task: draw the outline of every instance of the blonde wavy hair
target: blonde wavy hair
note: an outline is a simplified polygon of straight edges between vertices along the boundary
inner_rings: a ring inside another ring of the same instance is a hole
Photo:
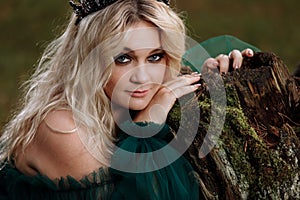
[[[106,53],[109,49],[113,49],[117,43],[117,39],[112,44],[110,39],[127,30],[136,23],[142,20],[153,23],[160,30],[162,47],[166,52],[168,59],[168,65],[179,71],[182,56],[185,50],[185,27],[182,20],[176,12],[163,3],[155,0],[119,0],[113,4],[84,18],[79,25],[75,25],[76,18],[75,14],[72,14],[70,21],[63,34],[49,44],[40,60],[36,70],[30,79],[25,85],[25,93],[22,105],[19,110],[5,127],[0,139],[0,166],[8,162],[13,161],[14,156],[20,149],[24,150],[27,146],[34,138],[38,127],[50,111],[60,109],[69,109],[72,113],[77,127],[84,127],[86,138],[91,141],[96,142],[98,154],[97,159],[101,160],[107,167],[109,164],[109,159],[112,153],[112,148],[115,136],[115,125],[111,110],[110,101],[104,92],[104,88],[110,78],[113,59]],[[170,37],[170,32],[178,34],[174,37]],[[108,58],[110,63],[106,63]],[[105,55],[109,57],[105,59]]]

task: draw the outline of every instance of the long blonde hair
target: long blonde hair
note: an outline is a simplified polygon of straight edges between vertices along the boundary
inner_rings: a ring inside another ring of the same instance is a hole
[[[23,104],[18,112],[5,127],[3,133],[0,138],[0,168],[6,161],[11,162],[15,154],[21,148],[24,150],[28,144],[32,141],[39,125],[49,112],[55,109],[69,109],[73,114],[77,126],[84,127],[86,136],[99,144],[99,159],[108,166],[114,139],[115,125],[110,106],[110,101],[103,90],[111,75],[111,67],[98,67],[104,65],[102,56],[91,56],[91,52],[100,44],[104,44],[104,49],[94,52],[98,54],[111,47],[109,43],[105,43],[106,40],[120,33],[125,31],[131,26],[139,21],[144,20],[150,22],[159,28],[161,32],[162,44],[163,48],[172,50],[166,53],[169,60],[168,64],[178,70],[180,67],[181,58],[185,50],[184,38],[185,34],[185,27],[182,21],[178,15],[164,3],[153,0],[120,0],[115,3],[107,7],[84,18],[79,25],[75,25],[76,18],[75,14],[72,15],[69,23],[62,35],[49,44],[42,57],[35,72],[26,84]],[[179,33],[180,36],[176,38],[170,38],[167,30],[175,33]]]

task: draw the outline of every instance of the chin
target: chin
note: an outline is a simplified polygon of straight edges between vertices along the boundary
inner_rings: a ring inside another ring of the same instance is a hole
[[[143,105],[137,104],[133,105],[130,105],[129,108],[130,110],[135,111],[140,111],[145,109],[146,108],[148,104]]]

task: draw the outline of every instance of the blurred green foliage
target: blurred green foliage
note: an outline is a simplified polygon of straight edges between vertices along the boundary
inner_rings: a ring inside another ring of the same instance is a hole
[[[272,51],[282,58],[288,66],[291,73],[300,60],[299,56],[300,48],[300,28],[299,24],[300,14],[300,0],[253,0],[249,1],[243,0],[177,0],[172,4],[176,4],[177,10],[182,11],[189,29],[189,35],[197,41],[201,41],[218,35],[227,34],[233,35],[266,51]],[[0,129],[8,119],[11,110],[15,108],[16,104],[21,92],[19,88],[32,72],[37,61],[46,45],[61,32],[70,14],[71,10],[67,0],[45,0],[41,1],[31,0],[12,0],[8,1],[0,0],[1,5],[0,20],[0,102]]]

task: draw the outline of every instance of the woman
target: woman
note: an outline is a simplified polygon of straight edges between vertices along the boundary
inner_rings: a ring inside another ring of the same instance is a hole
[[[172,137],[168,127],[164,124],[167,115],[177,98],[195,91],[199,86],[200,75],[196,72],[190,75],[178,76],[181,65],[181,58],[185,51],[185,28],[183,22],[169,6],[167,1],[147,0],[115,0],[111,1],[84,1],[80,4],[71,3],[75,11],[64,33],[50,44],[43,55],[36,71],[28,82],[23,106],[7,125],[0,139],[0,162],[3,168],[0,173],[0,199],[148,199],[198,199],[198,189],[191,165],[182,157],[164,168],[134,173],[110,167],[123,160],[115,154],[116,145],[130,152],[139,153],[154,151],[166,145],[163,137]],[[242,52],[234,49],[229,56],[223,55],[206,60],[204,64],[206,69],[220,69],[221,73],[229,70],[229,58],[233,58],[233,67],[240,68],[242,61],[242,55],[253,56],[252,50],[247,49]],[[158,132],[160,136],[141,139],[130,135],[126,130],[135,130],[137,126],[146,128],[141,132]],[[172,148],[171,153],[177,153]],[[151,164],[157,164],[154,159]],[[162,109],[156,110],[157,106]]]

